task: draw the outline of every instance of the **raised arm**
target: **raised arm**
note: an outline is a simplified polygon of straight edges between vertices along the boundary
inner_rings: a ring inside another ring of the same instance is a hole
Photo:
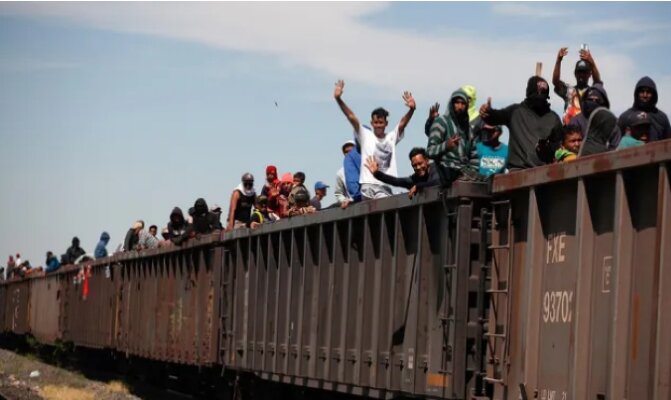
[[[600,73],[594,60],[589,50],[581,50],[580,53],[580,58],[590,63],[590,64],[592,68],[592,75],[593,83],[598,83],[596,82],[602,83]]]
[[[404,130],[408,123],[409,123],[416,108],[416,104],[411,92],[405,90],[402,96],[405,104],[409,109],[405,115],[401,119],[398,126],[398,135],[400,139],[403,136]]]
[[[374,157],[370,156],[366,162],[365,167],[369,169],[376,179],[380,180],[382,182],[393,186],[402,187],[406,189],[410,189],[414,184],[411,178],[408,177],[400,178],[388,175],[378,169],[378,165]]]
[[[425,126],[425,134],[427,137],[429,136],[431,127],[435,119],[436,118],[440,115],[439,112],[439,104],[437,101],[435,104],[431,106],[429,112],[429,116],[426,121]]]
[[[508,126],[510,121],[511,116],[513,111],[516,106],[515,104],[511,105],[504,109],[497,110],[492,108],[491,103],[491,96],[486,103],[481,106],[480,111],[480,116],[484,122],[490,125],[504,125]]]
[[[556,61],[553,72],[552,82],[555,88],[559,86],[565,84],[561,80],[560,76],[561,72],[561,64],[564,56],[568,55],[568,47],[561,47],[557,55]]]
[[[342,99],[342,95],[345,84],[343,80],[338,80],[335,84],[334,97],[340,108],[352,126],[355,132],[358,134],[360,126],[360,122],[356,116],[345,103]]]

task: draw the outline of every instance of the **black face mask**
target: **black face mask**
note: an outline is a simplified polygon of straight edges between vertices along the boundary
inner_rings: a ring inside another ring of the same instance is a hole
[[[580,111],[586,116],[584,117],[589,118],[591,114],[596,108],[600,107],[599,103],[592,100],[585,99],[583,102],[582,110]]]
[[[528,106],[535,112],[538,114],[549,111],[549,104],[545,95],[532,95],[527,97],[525,101]]]

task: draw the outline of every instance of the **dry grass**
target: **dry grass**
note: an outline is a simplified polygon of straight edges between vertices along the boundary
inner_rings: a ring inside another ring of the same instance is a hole
[[[127,394],[131,393],[126,385],[126,384],[120,381],[111,381],[106,385],[106,389],[111,392]]]
[[[44,399],[49,400],[94,400],[95,397],[94,394],[89,391],[81,389],[72,388],[64,386],[47,385],[40,389],[40,394]]]

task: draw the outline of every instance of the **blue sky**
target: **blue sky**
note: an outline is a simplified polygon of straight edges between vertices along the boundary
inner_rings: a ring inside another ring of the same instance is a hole
[[[47,249],[61,255],[76,234],[91,254],[103,229],[113,236],[109,248],[115,248],[136,218],[163,227],[174,205],[187,210],[198,196],[227,208],[230,193],[246,170],[255,174],[259,189],[266,164],[273,163],[283,172],[305,171],[310,188],[317,179],[333,185],[341,161],[340,144],[351,137],[351,130],[332,98],[333,83],[339,78],[346,79],[344,99],[364,122],[373,108],[382,105],[391,111],[390,124],[395,124],[405,111],[400,94],[407,89],[413,92],[419,106],[400,146],[400,174],[412,173],[405,156],[412,147],[427,144],[422,128],[430,104],[437,100],[443,106],[451,91],[466,83],[477,86],[480,104],[490,95],[496,108],[522,100],[526,79],[533,73],[536,60],[544,63],[544,75],[549,81],[558,47],[568,46],[571,53],[564,62],[563,77],[569,81],[580,44],[588,43],[599,66],[615,112],[622,112],[632,103],[634,83],[646,74],[657,82],[662,110],[671,111],[671,72],[666,54],[671,54],[670,4],[662,3],[379,3],[0,3],[0,184],[3,189],[0,204],[5,214],[0,239],[0,265],[4,265],[7,255],[20,252],[35,265],[42,265]],[[552,107],[560,112],[562,103],[553,94]]]

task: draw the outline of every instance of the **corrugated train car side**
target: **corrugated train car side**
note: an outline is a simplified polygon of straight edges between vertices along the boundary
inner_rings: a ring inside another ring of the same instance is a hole
[[[480,320],[476,302],[480,272],[481,209],[489,206],[487,185],[459,182],[443,197],[435,187],[411,201],[404,195],[361,204],[346,210],[325,210],[316,215],[296,217],[251,231],[240,231],[225,235],[224,285],[222,310],[225,338],[222,342],[222,363],[231,368],[255,372],[263,379],[379,398],[401,395],[463,399],[474,386],[479,358],[475,352]]]
[[[497,335],[490,336],[488,379],[495,384],[495,399],[671,399],[671,320],[666,313],[671,307],[671,195],[669,181],[671,140],[589,157],[564,165],[553,165],[497,177],[492,190],[502,200],[497,207],[494,236],[495,260],[492,276],[492,305],[489,325]]]

